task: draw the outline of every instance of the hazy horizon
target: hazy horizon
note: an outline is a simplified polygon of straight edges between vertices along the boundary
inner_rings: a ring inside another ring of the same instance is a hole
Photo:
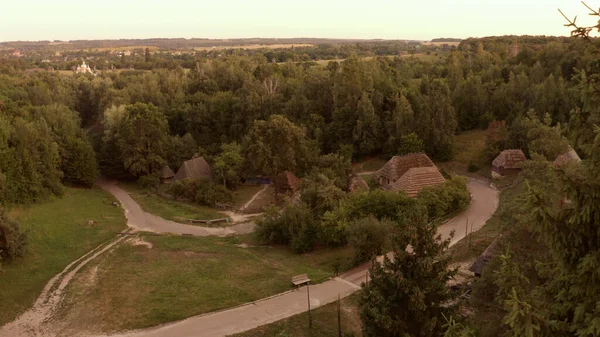
[[[123,0],[107,0],[100,5],[93,5],[71,0],[56,0],[51,2],[39,0],[6,3],[0,15],[0,41],[22,41],[172,38],[197,38],[220,39],[251,38],[303,38],[418,40],[429,40],[442,37],[459,38],[505,35],[569,35],[569,29],[562,25],[566,22],[557,9],[561,8],[570,19],[579,13],[578,24],[589,22],[586,10],[578,0],[539,0],[523,1],[509,0],[499,5],[489,0],[465,0],[449,1],[437,0],[407,4],[386,0],[375,0],[367,2],[332,0],[328,1],[306,0],[302,5],[272,0],[256,0],[252,2],[237,0],[206,3],[188,0],[159,1]],[[587,3],[592,7],[598,7],[595,1]]]

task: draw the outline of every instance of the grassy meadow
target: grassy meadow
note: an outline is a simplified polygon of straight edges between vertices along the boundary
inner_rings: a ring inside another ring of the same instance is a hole
[[[63,314],[72,329],[85,328],[104,332],[147,327],[239,305],[292,289],[291,279],[294,275],[307,273],[314,283],[320,282],[333,275],[335,265],[338,260],[344,270],[349,268],[353,253],[350,248],[326,249],[302,255],[295,254],[285,247],[277,246],[271,247],[239,246],[247,238],[241,237],[214,238],[145,235],[139,236],[153,247],[124,243],[112,252],[103,255],[82,270],[68,288],[68,294]]]
[[[3,266],[0,272],[0,326],[5,324],[30,307],[45,285],[52,277],[60,272],[70,263],[109,239],[114,238],[116,233],[126,229],[126,221],[121,208],[112,205],[114,198],[99,188],[87,189],[79,189],[67,188],[63,198],[57,198],[44,203],[12,209],[8,214],[20,222],[21,228],[28,233],[28,246],[25,255]],[[96,221],[94,225],[88,225],[89,220]]]

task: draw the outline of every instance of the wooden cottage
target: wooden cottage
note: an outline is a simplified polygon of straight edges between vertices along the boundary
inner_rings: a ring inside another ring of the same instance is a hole
[[[161,184],[166,184],[172,181],[175,176],[175,174],[173,170],[168,166],[164,166],[161,170],[160,180]]]
[[[178,181],[186,179],[194,180],[201,179],[212,179],[212,171],[210,166],[207,162],[203,157],[197,157],[184,162],[179,169],[175,175],[173,180]]]
[[[521,164],[527,160],[523,152],[519,149],[512,149],[503,151],[492,161],[492,176],[495,177],[518,174],[522,169]]]
[[[499,237],[497,237],[486,249],[471,266],[469,269],[469,271],[473,272],[475,276],[480,277],[483,273],[484,268],[487,264],[493,257],[499,253],[501,247],[500,246]]]
[[[373,176],[379,184],[382,189],[393,191],[405,191],[409,196],[413,197],[417,195],[420,190],[426,187],[442,184],[445,180],[438,169],[426,154],[422,153],[415,153],[402,156],[394,156],[379,170]]]
[[[288,171],[284,171],[284,172],[280,174],[275,177],[275,186],[277,190],[277,193],[281,193],[283,194],[287,193],[294,194],[300,187],[300,179],[295,176],[292,172]]]

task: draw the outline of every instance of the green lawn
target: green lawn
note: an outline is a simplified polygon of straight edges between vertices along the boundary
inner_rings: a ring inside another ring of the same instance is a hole
[[[112,206],[114,199],[101,189],[95,188],[90,190],[69,188],[62,199],[55,199],[45,203],[12,209],[9,214],[20,222],[22,229],[28,232],[29,245],[24,256],[2,266],[0,273],[0,326],[12,320],[19,314],[30,307],[45,285],[52,277],[60,272],[70,263],[102,243],[114,237],[116,233],[126,228],[126,222],[121,208]],[[91,219],[97,223],[91,226],[86,223]]]
[[[353,169],[355,173],[367,172],[371,172],[379,170],[387,161],[387,160],[377,157],[373,157],[361,162],[355,163],[353,165]]]
[[[263,188],[263,185],[240,185],[233,193],[233,203],[234,209],[238,209],[242,207],[246,203],[257,193]],[[268,193],[268,191],[264,191],[263,193]]]
[[[312,329],[309,329],[308,320],[308,313],[304,313],[241,333],[232,335],[232,337],[323,337],[331,336],[332,337],[338,337],[337,303],[335,302],[311,311],[311,314],[313,322]],[[341,313],[340,317],[342,334],[346,336],[351,335],[357,337],[362,336],[358,302],[359,294],[354,294],[346,298],[340,300]]]
[[[215,209],[187,202],[169,199],[159,196],[147,189],[145,189],[134,183],[122,183],[118,185],[128,192],[133,199],[147,212],[161,217],[165,219],[184,223],[189,219],[201,219],[206,220],[226,217]],[[212,225],[218,226],[220,224],[216,223]],[[198,224],[204,226],[208,224]],[[222,222],[220,225],[226,224]]]
[[[66,308],[63,314],[75,330],[78,325],[100,331],[120,330],[147,327],[221,309],[228,308],[279,293],[291,289],[291,277],[306,272],[314,282],[320,282],[332,276],[334,263],[338,258],[343,266],[349,267],[353,253],[350,248],[328,249],[298,256],[284,247],[254,247],[244,248],[236,245],[246,238],[231,237],[223,238],[206,237],[157,236],[145,234],[141,237],[152,244],[153,248],[123,244],[112,253],[105,255],[83,270],[70,287]]]
[[[461,174],[466,174],[468,171],[469,164],[474,164],[479,168],[478,172],[480,175],[489,176],[489,171],[490,163],[487,162],[484,156],[486,131],[482,130],[469,130],[461,133],[455,136],[453,147],[453,157],[450,162],[436,163],[439,167],[449,171]]]

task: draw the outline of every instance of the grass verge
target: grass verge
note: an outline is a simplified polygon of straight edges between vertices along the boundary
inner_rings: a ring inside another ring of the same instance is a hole
[[[0,275],[0,326],[5,324],[30,307],[45,285],[52,277],[60,272],[70,263],[102,243],[114,237],[116,233],[126,228],[126,221],[121,209],[112,205],[114,199],[101,189],[76,189],[68,188],[63,198],[55,199],[45,203],[12,209],[9,214],[19,222],[23,230],[27,231],[29,244],[25,254],[11,263],[3,265]],[[96,221],[94,225],[87,225],[88,220]]]
[[[353,252],[348,248],[320,250],[309,254],[298,255],[283,247],[239,247],[240,238],[233,237],[221,238],[141,235],[144,240],[152,244],[152,248],[124,244],[89,266],[77,276],[75,282],[70,286],[63,314],[72,329],[90,329],[104,332],[147,327],[196,315],[232,307],[283,292],[291,289],[291,277],[298,274],[307,273],[314,282],[322,281],[333,275],[335,262],[339,260],[343,266],[350,266]]]
[[[233,337],[279,337],[283,336],[290,337],[338,337],[337,303],[334,302],[311,311],[313,323],[311,329],[309,329],[308,322],[308,313],[299,314],[283,320],[266,325],[241,333],[230,336]],[[358,337],[362,336],[358,302],[359,294],[354,294],[340,300],[341,324],[342,335],[347,336],[349,335]]]
[[[118,185],[128,192],[133,199],[140,205],[143,210],[149,213],[154,214],[168,220],[184,223],[189,219],[202,219],[207,220],[212,219],[223,218],[226,216],[212,208],[183,201],[179,201],[165,198],[155,194],[145,189],[134,183],[122,183]],[[227,223],[216,223],[212,226],[227,225]],[[211,226],[206,224],[198,224],[202,226]]]

